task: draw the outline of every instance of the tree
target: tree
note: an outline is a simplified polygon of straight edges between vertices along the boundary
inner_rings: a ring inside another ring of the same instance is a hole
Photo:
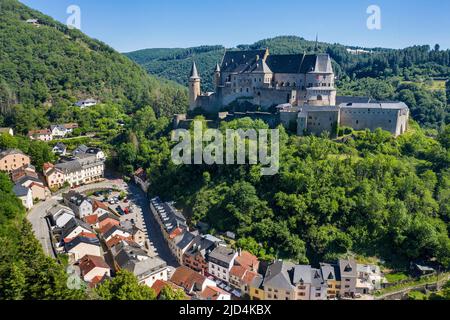
[[[139,284],[137,279],[131,272],[124,270],[120,270],[117,274],[112,280],[104,282],[98,286],[95,290],[98,295],[101,299],[108,300],[155,300],[156,298],[155,292],[150,288],[144,285]]]
[[[173,288],[169,285],[165,285],[161,291],[160,294],[159,299],[162,300],[184,300],[186,299],[186,295],[182,289],[179,289]]]

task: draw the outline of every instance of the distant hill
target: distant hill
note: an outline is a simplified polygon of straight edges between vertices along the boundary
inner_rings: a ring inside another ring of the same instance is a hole
[[[1,13],[0,18],[0,106],[3,113],[16,103],[33,106],[42,105],[51,105],[60,100],[69,101],[91,97],[104,101],[118,102],[131,110],[139,106],[150,105],[160,114],[169,114],[184,109],[183,105],[187,105],[186,89],[169,81],[150,76],[138,65],[100,41],[89,38],[78,30],[71,30],[66,26],[39,12],[31,9],[15,0],[0,0]],[[27,23],[27,19],[38,19],[38,25]]]

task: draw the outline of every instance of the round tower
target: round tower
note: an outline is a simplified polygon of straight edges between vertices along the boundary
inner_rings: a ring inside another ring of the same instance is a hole
[[[214,73],[214,75],[215,85],[217,89],[220,85],[221,83],[221,70],[219,64],[216,64],[216,67]]]
[[[195,110],[198,106],[197,100],[201,93],[201,80],[198,74],[197,68],[194,60],[192,67],[189,82],[189,92],[190,110]]]

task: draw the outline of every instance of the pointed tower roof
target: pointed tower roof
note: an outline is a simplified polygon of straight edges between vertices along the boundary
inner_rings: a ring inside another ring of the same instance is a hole
[[[199,77],[195,61],[193,61],[190,77],[192,79],[200,79],[200,77]]]

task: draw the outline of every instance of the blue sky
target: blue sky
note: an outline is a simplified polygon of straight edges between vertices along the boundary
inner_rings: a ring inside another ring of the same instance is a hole
[[[341,0],[322,0],[318,1],[304,0],[169,0],[162,1],[146,0],[20,0],[24,3],[64,23],[69,15],[65,12],[69,5],[78,5],[81,9],[81,30],[90,36],[103,41],[119,51],[124,52],[147,48],[184,47],[220,44],[230,48],[240,44],[249,44],[262,39],[280,35],[296,35],[313,40],[318,32],[320,41],[368,47],[381,47],[400,48],[416,44],[440,44],[442,48],[450,48],[450,20],[448,16],[450,9],[450,1],[446,0]],[[370,30],[365,26],[368,16],[366,12],[368,5],[377,4],[381,9],[381,30]]]

